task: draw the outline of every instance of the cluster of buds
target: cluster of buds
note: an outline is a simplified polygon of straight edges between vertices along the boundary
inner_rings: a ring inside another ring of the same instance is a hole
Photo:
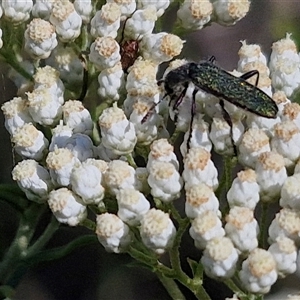
[[[21,61],[19,67],[32,81],[13,72],[9,74],[19,88],[18,96],[2,105],[6,128],[10,134],[15,151],[21,158],[12,171],[12,176],[29,200],[48,205],[59,222],[73,226],[84,224],[89,215],[87,211],[97,212],[93,221],[98,240],[108,252],[125,252],[138,241],[159,256],[173,247],[177,234],[176,226],[182,219],[179,213],[171,214],[174,200],[184,201],[185,218],[191,225],[189,231],[196,248],[203,252],[201,262],[207,275],[218,280],[229,279],[238,271],[240,284],[250,293],[267,293],[279,277],[284,277],[296,271],[297,248],[300,244],[300,106],[288,99],[300,85],[300,59],[290,34],[274,44],[269,65],[259,46],[242,42],[237,70],[232,72],[236,77],[250,70],[259,70],[258,87],[274,99],[279,109],[277,118],[267,119],[244,111],[230,103],[225,103],[225,108],[232,120],[232,128],[224,117],[218,98],[201,91],[194,94],[194,87],[191,83],[181,97],[178,107],[166,105],[165,92],[156,79],[160,64],[172,61],[163,75],[185,64],[186,60],[172,60],[181,53],[184,42],[177,35],[165,32],[154,33],[155,24],[169,6],[171,1],[111,0],[99,8],[91,1],[69,0],[27,1],[17,4],[13,1],[2,1],[3,17],[18,25],[31,18],[24,33],[24,49],[32,61]],[[183,1],[176,15],[186,29],[200,29],[214,21],[224,25],[233,25],[248,13],[250,0],[235,0],[195,1]],[[236,144],[241,170],[228,188],[226,206],[220,192],[224,185],[218,178],[219,171],[211,151],[225,156],[234,154],[232,141]],[[264,205],[277,202],[282,206],[269,227],[269,249],[259,240],[260,228],[253,212],[260,201]],[[177,159],[167,123],[169,116],[175,121],[176,132],[186,132],[179,150],[183,159]],[[91,85],[85,74],[97,79],[97,84]],[[0,56],[11,51],[1,44]],[[42,59],[47,66],[34,68]],[[76,97],[81,86],[83,97]],[[194,98],[196,103],[195,111],[191,114]],[[90,111],[83,105],[89,103]]]

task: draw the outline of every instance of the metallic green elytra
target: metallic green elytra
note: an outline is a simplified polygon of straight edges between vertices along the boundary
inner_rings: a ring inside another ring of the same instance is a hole
[[[235,77],[213,63],[214,57],[209,60],[196,63],[192,62],[188,63],[169,72],[163,80],[166,93],[168,95],[172,98],[178,97],[178,92],[183,87],[187,88],[188,84],[192,82],[196,88],[200,89],[219,98],[221,101],[225,100],[235,105],[240,108],[266,118],[276,118],[278,108],[275,102],[264,92],[255,86],[247,82],[246,79],[258,74],[258,71],[251,71],[242,75],[241,77]]]

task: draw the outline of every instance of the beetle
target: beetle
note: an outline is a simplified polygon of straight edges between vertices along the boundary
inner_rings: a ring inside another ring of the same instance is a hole
[[[227,101],[235,105],[240,108],[266,118],[276,118],[278,108],[275,102],[264,92],[257,87],[259,75],[257,70],[250,71],[237,78],[213,63],[216,58],[212,57],[208,60],[197,63],[192,62],[185,64],[169,72],[163,80],[162,80],[166,94],[172,98],[176,97],[178,98],[175,104],[175,108],[179,106],[186,91],[189,83],[191,82],[195,85],[196,89],[200,89],[219,98],[222,101]],[[245,80],[256,75],[257,77],[255,86],[254,86]],[[178,88],[181,88],[184,87],[179,96],[178,96]]]
[[[277,118],[278,107],[271,97],[257,87],[259,76],[259,72],[255,70],[250,71],[239,77],[235,77],[223,69],[214,64],[216,58],[212,56],[209,60],[201,61],[199,63],[191,62],[185,64],[169,72],[164,79],[160,80],[157,84],[164,84],[165,94],[163,100],[166,96],[170,96],[170,103],[174,101],[173,109],[175,110],[179,107],[183,100],[190,83],[193,83],[195,88],[192,95],[191,118],[190,128],[191,128],[196,109],[195,108],[195,95],[200,89],[219,98],[224,118],[231,128],[231,137],[235,155],[237,152],[232,137],[232,122],[230,116],[224,107],[224,100],[229,102],[240,108],[260,116],[267,118]],[[257,75],[255,86],[245,80],[249,78]],[[191,137],[191,135],[188,140],[188,144]]]

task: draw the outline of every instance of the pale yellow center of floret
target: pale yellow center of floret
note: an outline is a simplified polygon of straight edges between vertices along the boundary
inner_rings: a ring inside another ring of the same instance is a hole
[[[74,11],[75,11],[74,6],[70,1],[66,0],[58,0],[54,2],[52,9],[52,16],[54,17],[61,22],[62,22],[67,19],[70,14]]]
[[[200,183],[201,184],[191,186],[191,187],[186,190],[186,201],[192,206],[197,207],[208,202],[213,193],[212,189],[208,186],[206,184]]]
[[[191,15],[196,19],[202,19],[208,17],[212,14],[213,8],[213,6],[209,0],[205,0],[201,1],[197,0],[192,0],[190,6]]]
[[[256,178],[257,178],[255,171],[251,169],[246,169],[248,170],[240,171],[237,175],[237,176],[241,182],[256,182]]]
[[[66,148],[56,148],[54,151],[49,153],[46,160],[47,165],[49,169],[58,170],[65,166],[66,165],[72,162],[74,157],[73,153],[68,149]]]
[[[105,214],[98,215],[97,218],[96,234],[102,237],[109,237],[121,230],[123,228],[123,224],[119,218],[115,215],[114,214],[104,213]]]
[[[151,209],[144,215],[142,223],[143,227],[143,231],[146,235],[151,236],[157,235],[161,234],[163,230],[164,230],[168,227],[169,221],[169,215],[160,210],[155,209]]]
[[[108,3],[104,5],[103,5],[101,9],[101,16],[108,24],[112,24],[119,19],[121,15],[121,11],[120,6],[115,3]]]
[[[253,210],[250,209],[245,207],[235,207],[231,209],[229,213],[226,217],[226,222],[232,224],[235,228],[239,229],[243,229],[245,225],[250,223],[253,222],[254,219]]]
[[[265,250],[257,248],[251,252],[248,258],[249,264],[249,269],[252,275],[258,278],[268,274],[272,271],[276,269],[276,263],[272,256],[272,254]]]
[[[276,136],[286,142],[287,142],[292,139],[294,135],[298,134],[300,131],[299,129],[293,121],[283,121],[285,122],[277,123],[274,127],[275,136]]]
[[[55,27],[53,25],[46,21],[38,18],[34,18],[27,26],[28,34],[30,38],[31,39],[36,43],[41,43],[46,40],[50,39],[55,31]]]
[[[193,148],[191,149],[190,149],[187,155],[185,161],[185,165],[189,168],[187,169],[195,170],[197,169],[204,170],[204,169],[207,165],[208,161],[209,161],[211,156],[209,152],[202,148]]]
[[[278,172],[282,170],[284,167],[285,166],[284,159],[280,154],[273,152],[265,152],[260,154],[258,160],[261,164],[265,170]]]

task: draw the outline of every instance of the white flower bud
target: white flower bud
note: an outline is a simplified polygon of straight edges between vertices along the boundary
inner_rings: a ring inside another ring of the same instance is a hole
[[[282,236],[288,237],[289,238],[295,241],[297,245],[300,241],[300,216],[299,211],[297,211],[287,208],[282,208],[276,215],[268,229],[269,237],[269,243],[272,243],[276,241],[277,237]]]
[[[43,158],[49,144],[48,140],[46,139],[41,131],[37,130],[35,126],[30,123],[27,123],[20,127],[15,130],[12,136],[12,143],[14,143],[14,150],[23,157],[30,158],[38,161]]]
[[[286,237],[280,237],[276,238],[276,242],[271,245],[268,250],[273,256],[276,262],[277,271],[280,278],[286,277],[286,276],[295,272],[297,267],[296,263],[297,257],[297,249],[295,245],[294,241]]]
[[[163,254],[167,249],[172,247],[173,243],[176,233],[176,229],[170,218],[168,214],[158,209],[153,208],[143,215],[141,221],[140,234],[143,242],[145,246],[154,251],[158,254]]]
[[[272,98],[276,104],[278,108],[278,111],[277,116],[281,117],[282,116],[285,105],[290,104],[291,102],[291,100],[289,100],[283,91],[275,91],[277,92],[273,93]]]
[[[82,162],[89,158],[93,158],[94,156],[94,146],[92,141],[90,137],[84,134],[80,133],[76,133],[66,140],[66,143],[64,147],[70,150],[73,154],[76,157]]]
[[[34,5],[33,6],[32,11],[32,15],[36,18],[40,18],[48,21],[50,17],[53,5],[53,2],[56,0],[36,0]]]
[[[121,9],[120,6],[115,3],[107,3],[101,7],[101,10],[97,11],[95,15],[91,20],[91,34],[94,38],[107,36],[114,38],[118,37],[117,36],[117,32],[120,26]]]
[[[53,152],[49,152],[49,153],[46,159],[46,163],[50,173],[52,179],[55,184],[61,186],[68,186],[70,183],[70,178],[73,167],[77,164],[77,165],[81,164],[77,157],[74,156],[72,152],[68,149],[64,148],[56,148]]]
[[[250,6],[250,1],[246,0],[214,0],[213,3],[214,9],[214,13],[216,18],[216,22],[222,25],[229,26],[229,25],[233,25],[244,17],[245,17],[249,10]]]
[[[136,1],[134,0],[108,0],[105,2],[110,3],[114,3],[118,4],[121,10],[122,17],[123,15],[125,20],[126,18],[124,17],[129,17],[136,9]]]
[[[82,164],[75,165],[71,173],[70,179],[70,183],[72,187],[72,190],[82,198],[82,203],[86,205],[92,204],[99,205],[100,201],[104,198],[104,189],[101,184],[102,178],[102,174],[100,170],[95,166],[91,164],[83,162]]]
[[[210,139],[209,138],[209,128],[208,123],[206,123],[200,115],[196,115],[194,118],[193,123],[190,129],[185,133],[183,142],[180,146],[180,150],[183,157],[185,157],[188,151],[187,147],[192,148],[202,147],[203,148],[208,152],[210,152],[212,148],[212,143]],[[190,137],[189,145],[187,145],[189,137]],[[192,131],[190,134],[190,130]]]
[[[157,64],[168,61],[180,54],[183,47],[183,42],[178,36],[164,32],[161,32],[156,34],[150,34],[144,35],[140,44],[139,44],[141,52],[143,53],[143,57],[147,60],[149,60]]]
[[[300,155],[300,130],[293,121],[284,121],[279,123],[274,126],[274,136],[271,141],[271,148],[275,151],[280,154],[284,157],[285,165],[288,168],[293,168]]]
[[[48,126],[54,125],[61,119],[62,115],[62,105],[57,99],[56,95],[51,92],[51,90],[43,87],[38,88],[33,90],[33,92],[28,92],[26,93],[28,100],[28,109],[31,115],[33,120],[37,123]]]
[[[53,4],[52,11],[50,17],[50,21],[55,27],[55,29],[61,41],[65,42],[69,42],[75,40],[80,34],[81,30],[82,20],[80,16],[76,11],[73,4],[68,0],[56,0]]]
[[[238,259],[238,255],[237,251],[234,247],[230,239],[226,237],[218,237],[208,241],[202,257],[201,259],[206,275],[212,278],[220,279],[221,278],[229,278],[233,276],[236,268],[236,264]]]
[[[204,183],[211,187],[215,190],[218,186],[218,172],[214,164],[210,158],[211,156],[209,152],[202,148],[191,148],[187,154],[184,161],[184,169],[182,175],[185,182],[185,188],[187,189],[193,185],[196,185],[200,183]]]
[[[183,185],[183,183],[179,173],[171,162],[156,161],[151,164],[149,171],[148,183],[151,188],[151,193],[153,197],[158,198],[163,202],[167,202],[172,201],[176,199],[180,196],[180,192]]]
[[[149,6],[155,6],[157,13],[157,17],[159,17],[163,15],[165,11],[169,6],[170,4],[170,0],[158,1],[153,2],[155,1],[142,0],[138,0],[138,7],[141,8],[145,8]]]
[[[259,195],[259,191],[260,189],[256,179],[256,175],[254,170],[250,169],[244,171],[240,171],[237,175],[237,177],[233,180],[232,185],[227,194],[227,198],[229,206],[232,207],[236,206],[245,207],[254,210],[260,198]]]
[[[108,189],[108,191],[114,195],[116,195],[120,189],[133,188],[135,188],[135,172],[134,168],[128,165],[128,163],[120,160],[113,160],[108,164],[108,168],[105,173],[104,175],[105,185]]]
[[[273,152],[264,152],[259,155],[255,168],[257,177],[257,181],[260,187],[260,199],[264,202],[270,202],[277,201],[279,198],[280,192],[284,182],[287,177],[286,169],[284,163],[284,158],[280,154]]]
[[[36,72],[33,77],[34,79],[34,89],[43,88],[49,89],[50,93],[56,98],[56,101],[62,105],[64,102],[64,92],[65,88],[63,83],[59,77],[60,75],[58,71],[50,66],[44,66],[46,67],[36,69]]]
[[[268,293],[271,287],[276,281],[278,276],[276,268],[276,263],[271,253],[263,249],[256,248],[249,254],[248,258],[244,261],[242,265],[242,269],[239,273],[239,277],[243,284],[243,285],[249,292],[254,293],[264,294]]]
[[[222,155],[232,155],[234,150],[233,149],[232,139],[238,145],[241,139],[244,132],[244,127],[241,121],[232,121],[232,128],[225,119],[221,118],[214,117],[211,126],[211,130],[209,136],[214,146],[214,150],[218,153]]]
[[[222,226],[222,222],[216,212],[207,210],[201,213],[192,221],[191,226],[189,231],[190,235],[194,240],[195,245],[198,249],[202,250],[207,246],[207,242],[215,238],[225,237],[225,231]]]
[[[281,191],[280,206],[287,208],[289,208],[300,211],[300,183],[299,185],[300,179],[300,174],[298,173],[292,176],[288,177],[284,182],[283,187],[282,185]]]
[[[156,80],[157,66],[152,62],[148,60],[136,60],[132,67],[130,68],[126,83],[126,90],[129,91],[132,89],[138,90],[143,89],[146,85],[146,87],[153,86],[150,84],[156,84]]]
[[[10,21],[15,24],[19,24],[24,22],[28,20],[30,16],[30,13],[32,9],[33,5],[33,1],[31,0],[21,0],[23,1],[15,0],[3,0],[1,4],[4,12],[5,17]]]
[[[74,133],[82,133],[87,135],[91,135],[92,134],[93,126],[93,122],[90,114],[88,110],[83,106],[82,102],[81,102],[77,100],[68,100],[70,101],[66,101],[62,108],[63,114],[63,120],[65,124],[71,128],[72,128]]]
[[[106,99],[111,99],[114,101],[118,101],[120,98],[120,94],[122,91],[125,84],[125,79],[124,72],[122,68],[121,62],[118,62],[116,65],[111,68],[108,68],[101,71],[98,77],[99,88],[98,89],[98,94],[102,97]]]
[[[298,103],[294,102],[292,103],[287,103],[284,107],[282,111],[281,121],[293,121],[300,130],[300,106]]]
[[[186,193],[185,212],[188,218],[196,218],[200,214],[206,211],[211,211],[215,213],[220,217],[221,213],[219,210],[219,201],[213,192],[212,188],[203,183],[198,183],[200,184],[189,186],[191,187],[186,187]]]
[[[181,22],[182,22],[182,26],[187,29],[191,29],[198,30],[202,29],[205,25],[211,21],[212,11],[213,13],[213,7],[212,3],[208,0],[201,1],[195,0],[185,0],[184,2],[178,10],[177,15]]]
[[[1,106],[1,111],[2,109],[5,119],[5,127],[10,134],[14,133],[16,129],[21,127],[25,124],[33,121],[30,115],[28,110],[27,101],[24,99],[20,97],[15,97],[11,100],[6,102]]]
[[[15,166],[12,172],[12,176],[13,180],[17,181],[18,185],[25,193],[27,198],[33,201],[37,202],[42,203],[46,201],[49,193],[53,186],[51,180],[49,172],[45,168],[40,165],[34,160],[29,159],[20,162]]]
[[[93,7],[91,1],[92,0],[75,0],[74,3],[74,7],[76,11],[80,16],[83,22],[87,24],[88,23],[89,23],[91,12],[92,14]]]
[[[264,65],[267,65],[267,60],[265,56],[262,52],[260,46],[255,44],[249,44],[248,46],[245,40],[240,42],[242,45],[238,52],[238,54],[240,58],[238,64],[238,71],[242,72],[243,73],[245,72],[244,68],[246,64],[248,64],[252,62],[260,62]]]
[[[116,196],[118,203],[118,214],[119,218],[128,224],[134,226],[139,225],[141,219],[144,214],[148,212],[150,208],[150,204],[143,194],[136,190],[132,188],[127,188],[125,189],[120,189]]]
[[[248,128],[255,128],[263,130],[267,135],[270,139],[271,138],[274,136],[274,127],[276,124],[281,122],[281,120],[279,116],[278,116],[275,118],[266,118],[252,113],[248,113],[247,115],[246,122]]]
[[[70,226],[76,226],[87,217],[87,211],[86,206],[80,204],[80,200],[78,196],[71,191],[66,188],[62,188],[52,191],[49,195],[48,204],[52,212],[56,218],[60,223],[68,224]]]
[[[119,109],[115,102],[113,106],[104,110],[99,118],[99,124],[101,132],[103,145],[109,149],[111,149],[114,153],[118,155],[127,154],[132,152],[135,146],[137,139],[136,137],[134,125],[126,119],[126,117],[122,109]]]
[[[240,163],[251,168],[255,168],[255,165],[259,155],[264,152],[272,150],[270,148],[269,140],[268,136],[263,132],[265,131],[255,128],[249,128],[244,134],[242,138],[241,142],[239,146],[239,159]]]
[[[129,117],[135,110],[137,114],[147,118],[145,120],[141,119],[142,122],[138,123],[146,123],[150,122],[152,116],[157,115],[161,105],[157,105],[160,100],[160,93],[156,82],[154,83],[149,82],[149,83],[145,85],[141,85],[141,87],[137,89],[135,88],[127,89],[127,96],[123,104],[125,114]]]
[[[70,86],[73,90],[75,87],[81,87],[82,83],[83,71],[83,65],[81,60],[79,59],[78,54],[76,54],[73,48],[66,46],[64,47],[60,45],[55,48],[50,56],[47,60],[47,64],[53,66],[59,73],[59,75],[64,82],[66,86]]]
[[[300,86],[300,58],[297,52],[297,48],[295,42],[291,38],[291,34],[287,33],[285,38],[273,43],[272,47],[272,51],[270,59],[270,65],[271,75],[273,87],[277,90],[283,90],[288,97]]]
[[[55,27],[47,21],[37,18],[35,18],[28,24],[24,34],[25,40],[25,49],[29,55],[35,59],[44,59],[50,56],[52,50],[56,47],[58,43],[56,38]]]
[[[115,41],[112,37],[106,36],[108,37],[99,37],[91,44],[90,49],[89,60],[93,63],[94,63],[97,68],[101,70],[108,68],[112,68],[114,66],[119,62],[121,58],[120,53],[120,47],[116,40]]]
[[[174,152],[174,147],[169,143],[167,139],[159,139],[154,141],[153,142],[150,147],[150,151],[148,156],[147,169],[151,168],[151,165],[157,161],[166,162],[172,163],[178,172],[179,168],[179,163],[176,156]]]
[[[229,213],[226,217],[226,221],[225,230],[227,235],[231,240],[237,249],[242,252],[246,252],[251,251],[258,246],[258,241],[257,237],[259,233],[259,227],[257,222],[254,216],[254,211],[248,208],[244,207],[239,207],[237,206],[230,209]]]
[[[133,104],[132,109],[133,109],[130,115],[129,121],[134,124],[137,139],[137,143],[141,145],[148,145],[152,143],[157,138],[159,133],[160,127],[164,126],[162,117],[158,114],[154,112],[149,116],[145,122],[143,122],[144,117],[149,111],[151,107],[150,105],[143,101],[138,101]]]
[[[54,151],[55,148],[64,148],[66,144],[68,139],[73,135],[73,131],[69,126],[65,125],[63,125],[63,121],[61,119],[60,124],[59,124],[54,128],[52,130],[52,135],[51,142],[49,146],[49,151]]]
[[[128,226],[119,218],[115,214],[103,213],[105,214],[98,215],[96,221],[96,234],[99,241],[106,250],[108,252],[112,252],[117,253],[124,252],[132,240],[132,235]]]
[[[152,33],[153,30],[157,19],[157,13],[156,9],[154,5],[150,5],[145,8],[141,9],[135,11],[131,17],[126,20],[125,26],[124,33],[127,39],[133,39],[131,40],[141,39],[144,35]]]

